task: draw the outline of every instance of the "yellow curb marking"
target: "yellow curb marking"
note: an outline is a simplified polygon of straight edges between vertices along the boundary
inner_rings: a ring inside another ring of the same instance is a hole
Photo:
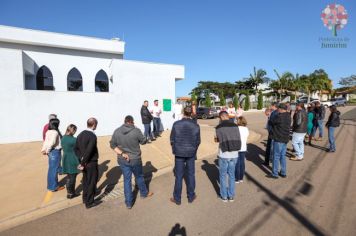
[[[48,191],[45,196],[44,201],[43,199],[43,204],[46,204],[52,199],[53,193],[54,192]]]

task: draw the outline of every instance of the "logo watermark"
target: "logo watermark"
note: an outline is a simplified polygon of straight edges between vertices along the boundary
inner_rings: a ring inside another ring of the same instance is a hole
[[[325,27],[332,32],[333,37],[319,37],[319,41],[321,44],[321,48],[347,48],[347,45],[350,40],[349,38],[345,37],[336,37],[338,36],[338,32],[346,26],[348,22],[348,14],[344,6],[340,4],[331,4],[327,5],[325,9],[322,11],[321,15],[321,19]]]

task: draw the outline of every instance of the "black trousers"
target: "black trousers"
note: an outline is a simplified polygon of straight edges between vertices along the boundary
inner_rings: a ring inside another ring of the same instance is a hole
[[[97,189],[96,184],[97,186],[98,176],[98,166],[97,162],[90,162],[92,163],[88,163],[83,171],[83,203],[87,205],[91,205],[94,201],[95,194]]]
[[[270,138],[268,138],[266,147],[265,156],[265,163],[269,163],[270,160],[271,150],[272,139]]]
[[[67,174],[67,179],[66,186],[67,192],[69,195],[73,195],[75,194],[75,190],[76,180],[77,175],[76,173],[74,174]]]

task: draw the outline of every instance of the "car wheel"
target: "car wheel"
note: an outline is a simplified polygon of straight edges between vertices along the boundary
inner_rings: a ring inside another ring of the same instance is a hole
[[[207,115],[205,114],[203,114],[202,117],[202,119],[207,119]]]

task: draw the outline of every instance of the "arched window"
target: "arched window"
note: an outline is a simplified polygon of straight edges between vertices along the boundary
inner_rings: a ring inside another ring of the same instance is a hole
[[[36,77],[36,89],[39,90],[54,90],[53,81],[53,77],[51,71],[45,66],[41,66],[37,72]]]
[[[70,91],[83,91],[83,85],[81,73],[80,74],[79,70],[74,67],[69,72],[67,76],[67,90]]]
[[[95,91],[98,92],[109,92],[109,82],[108,77],[105,71],[101,69],[96,75],[95,80]]]

